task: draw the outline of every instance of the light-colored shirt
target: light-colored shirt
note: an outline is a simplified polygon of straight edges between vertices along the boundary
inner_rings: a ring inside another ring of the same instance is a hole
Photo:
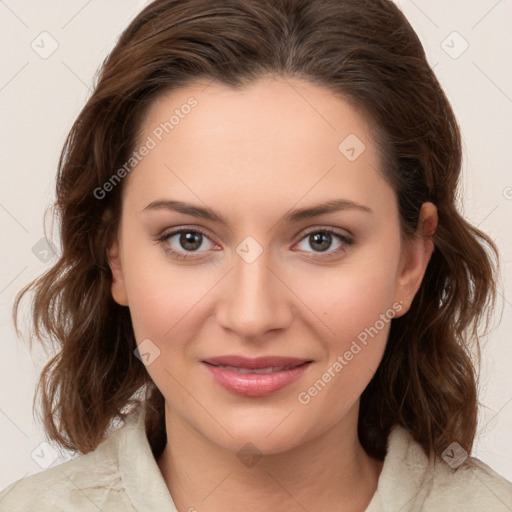
[[[130,415],[124,425],[112,434],[92,452],[15,482],[0,493],[0,512],[6,512],[99,512],[178,512],[151,450],[144,426],[144,411]],[[447,511],[484,512],[512,512],[512,484],[476,458],[470,458],[456,470],[443,459],[437,459],[435,464],[429,466],[427,457],[421,447],[403,427],[395,426],[389,434],[387,452],[376,491],[365,512],[443,512]],[[192,506],[186,512],[200,512],[200,506]]]

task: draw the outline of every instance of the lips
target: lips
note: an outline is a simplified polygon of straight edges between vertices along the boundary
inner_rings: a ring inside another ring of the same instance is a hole
[[[221,356],[207,359],[202,362],[215,381],[225,389],[240,396],[261,397],[269,395],[282,389],[298,379],[307,369],[312,361],[305,359],[277,356],[268,356],[255,359],[232,355],[234,356]]]

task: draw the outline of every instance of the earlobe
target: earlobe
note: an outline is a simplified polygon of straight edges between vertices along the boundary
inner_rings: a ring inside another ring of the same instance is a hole
[[[128,306],[128,299],[125,285],[122,265],[119,248],[119,244],[117,240],[115,240],[108,250],[108,262],[112,272],[112,280],[111,291],[113,299],[120,305],[124,306]]]
[[[435,246],[434,245],[432,238],[436,231],[438,223],[437,207],[432,203],[423,203],[420,213],[416,233],[412,239],[406,242],[403,253],[395,290],[395,300],[403,305],[401,312],[397,317],[403,315],[409,310],[414,297],[419,289]]]

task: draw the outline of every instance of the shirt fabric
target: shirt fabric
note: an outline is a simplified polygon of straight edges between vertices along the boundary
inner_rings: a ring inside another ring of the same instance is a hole
[[[0,495],[0,512],[70,512],[178,512],[151,450],[144,426],[144,408],[141,412],[131,413],[123,426],[113,433],[92,452],[12,483]],[[434,465],[428,465],[428,459],[423,450],[406,429],[395,425],[389,435],[386,455],[376,491],[365,512],[441,512],[450,511],[481,512],[512,512],[512,484],[476,458],[470,458],[455,471],[443,459],[437,459]]]

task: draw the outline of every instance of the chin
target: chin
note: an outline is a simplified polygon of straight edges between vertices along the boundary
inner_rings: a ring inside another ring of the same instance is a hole
[[[287,417],[289,413],[289,408],[285,411],[263,418],[261,413],[245,414],[243,419],[235,417],[230,421],[222,421],[222,428],[211,429],[211,424],[202,429],[202,435],[208,438],[213,442],[230,451],[237,453],[244,448],[250,450],[252,446],[258,453],[271,455],[284,452],[294,448],[302,442],[306,442],[304,421],[296,425],[297,417],[293,423]]]

